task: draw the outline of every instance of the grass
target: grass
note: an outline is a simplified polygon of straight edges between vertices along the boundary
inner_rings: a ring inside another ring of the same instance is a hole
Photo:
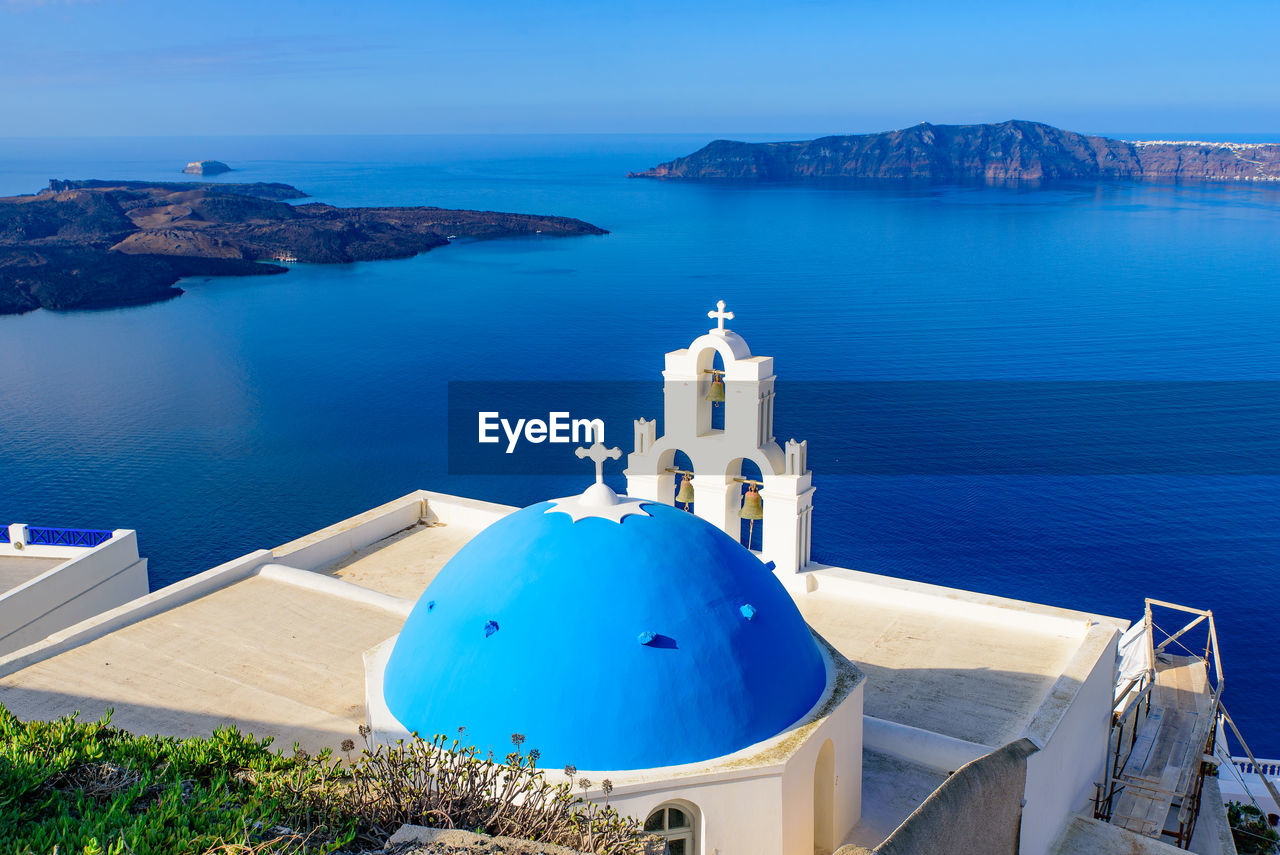
[[[537,752],[521,753],[522,736],[513,733],[514,751],[500,761],[443,736],[363,749],[353,758],[354,741],[344,743],[346,758],[274,750],[269,739],[259,740],[232,727],[218,729],[211,737],[177,738],[135,735],[110,726],[110,714],[97,722],[81,722],[74,715],[52,722],[21,722],[0,705],[0,838],[14,855],[169,855],[232,855],[337,853],[376,849],[403,823],[463,829],[559,844],[597,855],[642,855],[655,845],[635,821],[574,795],[567,783],[551,784],[536,766]]]

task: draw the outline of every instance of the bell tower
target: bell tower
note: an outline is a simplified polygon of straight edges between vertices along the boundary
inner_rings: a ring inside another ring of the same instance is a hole
[[[813,489],[806,442],[787,441],[784,448],[775,440],[773,430],[775,376],[772,357],[752,356],[744,339],[724,325],[735,317],[720,300],[716,309],[707,313],[718,324],[686,348],[666,353],[664,374],[664,435],[656,436],[656,420],[635,420],[635,449],[627,458],[627,492],[630,497],[674,504],[677,480],[683,475],[674,468],[676,451],[684,452],[692,464],[693,512],[739,540],[743,461],[752,461],[763,475],[759,492],[763,505],[761,559],[774,564],[774,570],[783,579],[804,569],[810,560]],[[711,385],[723,381],[723,428],[714,428],[712,414],[720,392]],[[724,368],[714,368],[717,353]]]

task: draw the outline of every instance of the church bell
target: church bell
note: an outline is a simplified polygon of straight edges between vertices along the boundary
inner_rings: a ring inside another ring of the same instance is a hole
[[[725,386],[722,377],[720,373],[713,373],[713,378],[704,400],[711,401],[714,407],[725,402]]]
[[[689,510],[689,506],[694,500],[694,491],[689,474],[684,474],[675,501],[684,504],[686,512]]]
[[[759,493],[755,482],[749,480],[747,492],[743,495],[743,500],[739,515],[741,519],[749,520],[748,538],[745,545],[751,550],[754,540],[754,522],[763,518],[763,510],[762,499]]]

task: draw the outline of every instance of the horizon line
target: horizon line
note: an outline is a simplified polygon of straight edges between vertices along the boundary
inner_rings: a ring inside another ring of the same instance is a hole
[[[649,131],[409,131],[352,133],[348,132],[192,133],[151,133],[60,135],[36,134],[0,135],[0,142],[42,140],[156,139],[311,138],[361,138],[464,137],[700,137],[711,139],[730,139],[732,135],[749,136],[774,136],[779,141],[798,141],[834,136],[859,136],[903,130],[922,124],[953,126],[999,124],[1003,122],[922,122],[915,125],[871,131],[778,131],[774,130],[700,131],[653,130]],[[1060,128],[1071,132],[1094,136],[1103,136],[1124,141],[1143,138],[1180,142],[1198,142],[1202,136],[1274,136],[1280,145],[1280,130],[1124,131],[1101,131]],[[1005,120],[1034,122],[1038,124],[1050,124],[1034,120]]]

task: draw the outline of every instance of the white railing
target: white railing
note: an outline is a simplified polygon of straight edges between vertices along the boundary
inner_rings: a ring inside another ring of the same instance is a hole
[[[1232,762],[1242,773],[1252,775],[1261,774],[1271,778],[1280,778],[1280,760],[1258,759],[1256,765],[1246,757],[1238,757],[1232,756]]]

